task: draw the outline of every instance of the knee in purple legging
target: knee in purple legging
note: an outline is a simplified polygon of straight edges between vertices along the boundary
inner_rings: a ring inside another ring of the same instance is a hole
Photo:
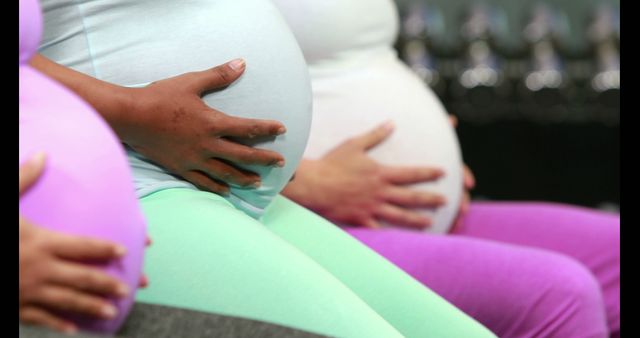
[[[405,231],[388,230],[348,229],[349,233],[375,250],[468,314],[486,326],[500,337],[509,338],[541,337],[548,338],[576,338],[607,337],[607,327],[601,287],[593,273],[583,264],[567,255],[548,250],[460,236],[432,236]],[[601,254],[598,261],[607,264],[608,259]]]
[[[602,293],[599,285],[596,279],[590,271],[580,263],[566,256],[550,253],[547,258],[538,278],[540,282],[537,290],[530,290],[536,295],[531,295],[525,317],[530,324],[529,328],[521,327],[522,332],[507,336],[512,337],[533,337],[594,338],[607,337],[608,333],[606,321],[606,315]],[[531,287],[537,287],[533,283]]]
[[[578,260],[591,271],[598,280],[604,296],[609,328],[613,332],[618,331],[620,327],[620,218],[619,214],[608,213],[582,207],[553,203],[513,202],[473,202],[463,227],[456,233],[462,236],[496,241],[547,250],[565,254]]]

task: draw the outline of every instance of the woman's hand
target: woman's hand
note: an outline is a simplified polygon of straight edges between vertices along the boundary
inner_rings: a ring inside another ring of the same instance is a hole
[[[52,311],[66,311],[106,319],[113,318],[116,314],[116,309],[104,298],[108,296],[123,297],[129,293],[127,286],[116,279],[97,269],[75,262],[82,260],[107,261],[122,257],[125,253],[125,249],[119,245],[95,239],[66,235],[47,230],[31,223],[20,215],[19,220],[19,317],[21,321],[32,324],[46,326],[52,329],[70,333],[78,330],[74,324],[55,315]],[[20,195],[27,191],[40,175],[44,167],[44,155],[37,155],[20,168],[19,183]]]
[[[445,199],[441,195],[409,188],[405,185],[436,180],[444,174],[441,170],[427,167],[402,167],[381,165],[367,155],[367,151],[384,141],[393,132],[393,124],[388,122],[362,135],[348,140],[335,148],[319,160],[303,160],[296,173],[296,178],[282,191],[286,196],[318,212],[332,221],[373,228],[381,227],[379,221],[385,221],[396,225],[417,228],[425,228],[431,224],[431,220],[414,209],[419,208],[434,208],[445,204]]]
[[[470,206],[471,200],[471,196],[470,192],[475,186],[475,178],[471,170],[467,165],[463,165],[463,193],[461,198],[460,207],[452,226],[449,232],[455,232],[455,230],[461,227],[464,217],[468,213]]]
[[[146,288],[149,284],[149,280],[145,273],[143,272],[139,280],[138,288]],[[152,243],[152,242],[151,238],[147,235],[145,242],[145,247],[149,247]]]
[[[474,175],[469,167],[465,164],[463,164],[463,191],[461,199],[459,211],[454,220],[453,225],[450,230],[450,232],[453,232],[460,227],[463,221],[464,217],[468,212],[470,207],[471,198],[470,191],[474,188],[476,183]],[[456,129],[458,121],[454,115],[450,115],[449,117],[451,125]]]
[[[232,117],[207,106],[201,99],[202,93],[227,86],[239,78],[246,66],[242,60],[237,60],[205,71],[189,73],[156,82],[144,88],[136,89],[134,111],[151,112],[137,114],[147,118],[129,126],[122,134],[124,142],[135,150],[173,173],[182,177],[202,189],[224,194],[228,192],[229,184],[258,187],[260,183],[260,176],[237,168],[232,164],[250,164],[270,166],[284,166],[284,158],[276,152],[257,149],[231,141],[229,138],[249,138],[278,135],[285,132],[284,126],[277,121],[265,121]]]
[[[286,130],[280,122],[233,117],[207,106],[200,97],[207,91],[222,89],[237,80],[245,71],[245,63],[241,58],[204,71],[191,72],[155,82],[143,88],[126,88],[102,81],[60,65],[38,54],[30,63],[34,67],[64,84],[90,103],[107,121],[122,141],[152,161],[204,190],[224,194],[228,193],[229,185],[248,186],[260,186],[260,177],[254,173],[236,168],[236,164],[274,166],[284,166],[284,159],[282,155],[272,151],[256,149],[233,141],[232,139],[246,139],[283,134]]]

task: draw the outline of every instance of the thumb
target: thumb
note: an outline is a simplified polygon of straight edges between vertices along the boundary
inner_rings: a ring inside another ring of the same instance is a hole
[[[228,86],[239,78],[244,73],[246,66],[244,59],[239,58],[207,70],[195,72],[192,73],[192,89],[200,94],[207,91],[217,89]]]
[[[449,114],[448,118],[450,123],[453,128],[456,128],[458,124],[458,120],[456,116],[452,114]]]
[[[368,150],[376,146],[390,136],[394,129],[394,123],[391,121],[387,121],[367,132],[352,139],[353,144],[357,147],[366,150]]]
[[[24,163],[20,168],[19,173],[19,191],[20,195],[27,191],[37,180],[41,174],[44,168],[45,162],[45,155],[43,152],[39,152],[31,158]]]
[[[463,165],[463,174],[464,188],[470,190],[474,188],[476,183],[474,175],[470,169],[467,165]]]

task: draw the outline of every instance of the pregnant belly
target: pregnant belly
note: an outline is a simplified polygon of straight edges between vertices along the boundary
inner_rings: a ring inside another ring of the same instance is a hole
[[[20,198],[20,214],[34,223],[55,231],[104,239],[123,245],[127,248],[127,255],[120,260],[96,265],[126,283],[131,290],[136,290],[142,269],[144,244],[146,231],[144,221],[131,186],[131,174],[126,162],[123,151],[114,134],[90,107],[61,86],[27,66],[20,66],[19,163],[23,163],[37,152],[44,151],[47,157],[43,174],[27,193]],[[114,332],[123,322],[133,302],[133,294],[126,298],[113,301],[118,308],[118,317],[108,321],[72,317],[85,329]]]
[[[253,216],[258,217],[274,196],[282,190],[293,174],[302,156],[308,136],[311,119],[311,95],[310,82],[304,58],[292,34],[276,8],[267,0],[191,1],[142,0],[124,2],[120,5],[102,4],[109,9],[99,9],[99,1],[84,3],[84,13],[95,13],[84,18],[93,57],[92,64],[96,74],[101,79],[126,86],[139,86],[187,72],[204,70],[238,57],[246,59],[247,68],[243,76],[229,87],[207,94],[203,98],[208,105],[233,116],[277,120],[286,125],[287,133],[276,138],[253,141],[252,145],[258,148],[268,149],[284,154],[286,165],[282,168],[247,166],[242,167],[260,174],[263,185],[257,189],[231,187],[230,201]],[[181,180],[163,172],[161,168],[144,161],[138,156],[131,156],[135,179],[139,190],[142,183],[147,194]],[[101,14],[108,11],[108,16]]]
[[[447,205],[434,210],[420,210],[432,218],[434,224],[427,230],[434,233],[445,233],[450,227],[457,213],[462,190],[462,163],[459,145],[455,133],[448,120],[446,112],[436,96],[393,56],[388,55],[370,64],[368,68],[349,73],[345,72],[339,75],[331,75],[313,76],[314,112],[314,119],[308,146],[305,155],[314,158],[318,158],[347,138],[367,131],[386,120],[394,120],[396,127],[394,133],[382,144],[371,150],[370,155],[379,162],[390,165],[413,165],[438,167],[445,171],[445,176],[435,182],[416,184],[415,189],[438,192],[447,198]]]

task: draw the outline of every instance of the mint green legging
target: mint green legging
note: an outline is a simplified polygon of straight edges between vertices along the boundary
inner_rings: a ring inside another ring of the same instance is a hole
[[[415,280],[326,220],[281,196],[275,199],[260,222],[247,216],[218,195],[189,189],[175,188],[157,192],[141,199],[153,244],[147,251],[144,267],[151,284],[137,293],[137,300],[147,302],[262,320],[325,335],[340,337],[494,337],[488,330]]]

